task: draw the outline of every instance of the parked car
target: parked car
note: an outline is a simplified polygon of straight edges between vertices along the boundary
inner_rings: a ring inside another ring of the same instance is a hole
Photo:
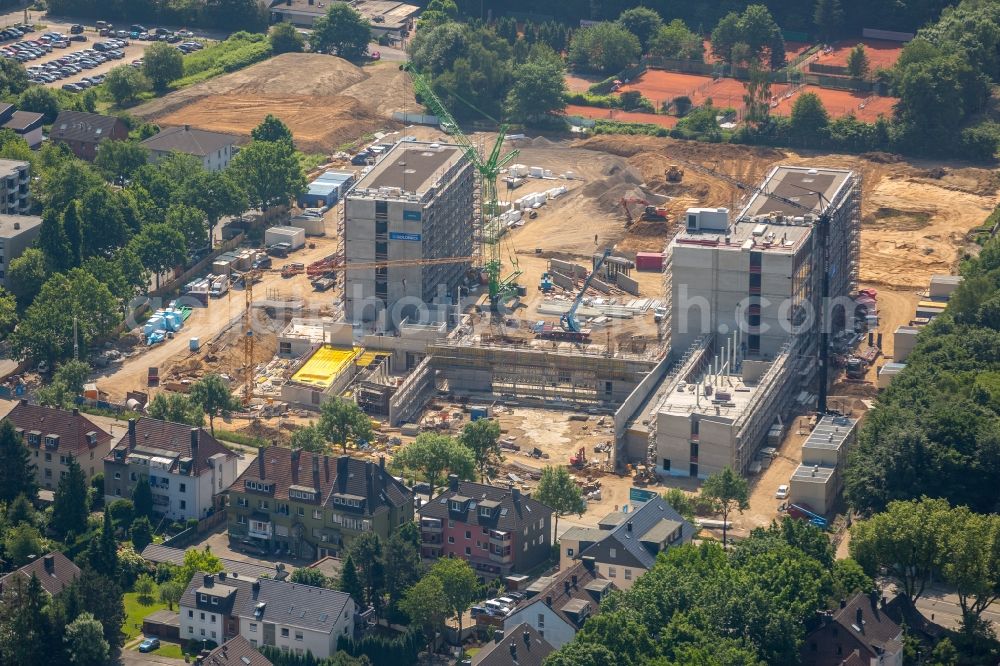
[[[778,486],[775,498],[783,500],[788,498],[789,492],[789,485],[783,484]]]
[[[160,647],[160,639],[153,637],[149,637],[151,638],[147,638],[140,643],[138,650],[144,653],[152,652]]]
[[[83,25],[79,24],[73,24],[70,28],[70,33],[73,35],[77,35],[83,33],[85,29]]]
[[[84,35],[80,34],[77,34],[70,37],[68,41],[77,42],[87,42],[88,38]]]
[[[83,89],[79,85],[72,83],[67,83],[62,86],[62,89],[71,92],[79,92]]]
[[[252,265],[252,269],[267,269],[271,268],[273,263],[271,257],[265,256],[264,257],[260,257],[255,260]]]
[[[276,257],[287,257],[292,248],[291,244],[286,242],[280,242],[268,247],[266,251],[268,255]]]

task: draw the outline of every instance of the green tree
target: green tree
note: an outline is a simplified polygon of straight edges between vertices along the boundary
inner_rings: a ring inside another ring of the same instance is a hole
[[[208,415],[208,424],[214,438],[215,436],[215,416],[226,418],[240,406],[239,401],[235,399],[226,382],[220,375],[211,374],[204,377],[191,385],[190,399],[192,404],[197,406]]]
[[[452,0],[431,0],[423,12],[422,12],[418,21],[418,30],[430,30],[437,26],[457,20],[458,10],[457,4]]]
[[[612,74],[637,61],[643,50],[637,37],[619,25],[605,22],[577,30],[573,35],[569,51],[569,62],[577,69]]]
[[[428,577],[437,577],[441,582],[447,605],[447,612],[456,618],[458,625],[458,634],[462,636],[462,617],[476,599],[479,591],[478,577],[466,560],[457,558],[440,558],[432,565],[428,573]]]
[[[93,188],[84,193],[80,201],[85,234],[83,248],[84,257],[99,255],[111,257],[119,250],[141,226],[135,199],[131,192],[102,186]]]
[[[204,413],[200,407],[192,403],[189,397],[182,394],[159,392],[153,399],[147,407],[147,411],[150,418],[177,423],[181,423],[197,427],[203,426]]]
[[[145,76],[151,83],[156,91],[165,91],[171,82],[183,76],[183,59],[181,53],[174,47],[163,42],[157,42],[146,48],[143,57],[143,65],[142,70]]]
[[[43,387],[38,390],[36,395],[40,404],[63,408],[70,408],[76,396],[82,395],[86,381],[90,372],[90,365],[84,361],[75,360],[71,359],[60,364],[54,373],[51,381],[48,386]]]
[[[817,0],[814,7],[813,19],[815,28],[821,40],[829,42],[838,34],[843,24],[844,18],[844,13],[839,0]]]
[[[783,66],[785,59],[784,41],[780,29],[768,10],[764,5],[750,5],[740,14],[732,12],[721,19],[711,34],[712,50],[716,57],[730,64],[737,64],[743,62],[759,61],[766,51],[769,55],[769,63],[771,70]],[[737,44],[745,44],[746,51],[738,56],[734,51]]]
[[[17,306],[17,301],[13,294],[0,286],[0,339],[5,338],[13,331],[18,321]]]
[[[83,243],[83,225],[81,208],[79,202],[74,200],[68,204],[62,215],[62,226],[68,246],[69,256],[69,268],[77,267],[82,263],[83,257],[82,253]]]
[[[662,19],[657,12],[647,7],[640,6],[628,9],[622,12],[617,19],[617,23],[626,30],[638,38],[644,53],[648,49],[652,38],[663,25]]]
[[[291,582],[316,587],[327,587],[327,580],[325,575],[317,569],[302,567],[294,570],[290,578]]]
[[[621,663],[617,655],[605,646],[589,642],[572,642],[547,657],[542,666],[617,666]],[[701,662],[710,665],[715,666],[715,662]]]
[[[43,114],[43,123],[52,123],[58,115],[60,108],[59,96],[54,89],[43,86],[31,86],[21,93],[17,101],[17,108],[23,111]]]
[[[35,497],[38,489],[35,477],[35,466],[31,461],[31,455],[21,439],[17,434],[11,421],[5,419],[0,422],[0,501],[8,503],[22,495],[31,498]]]
[[[321,53],[332,53],[346,59],[357,59],[365,54],[371,38],[370,24],[356,10],[344,3],[332,3],[325,14],[314,22],[310,43],[312,50]]]
[[[477,469],[481,480],[485,482],[487,476],[495,473],[504,459],[503,454],[499,441],[501,433],[499,422],[494,419],[483,418],[466,424],[459,438],[460,442],[472,451]]]
[[[852,528],[850,546],[851,556],[872,576],[884,567],[898,581],[903,594],[911,604],[921,596],[932,573],[945,564],[944,535],[954,528],[947,500],[923,498],[919,500],[891,502],[885,512],[873,515],[870,519],[856,523]]]
[[[449,602],[445,594],[442,582],[439,577],[427,575],[406,591],[400,604],[400,608],[411,618],[412,623],[420,628],[428,641],[428,655],[432,654],[437,632],[443,628],[444,621],[448,615]]]
[[[304,40],[302,36],[292,23],[282,21],[276,24],[271,27],[268,33],[268,38],[270,42],[272,53],[275,55],[292,52],[302,52],[304,49]]]
[[[679,488],[670,488],[662,493],[662,498],[672,506],[680,515],[693,524],[695,519],[695,502],[689,495]]]
[[[47,263],[54,271],[64,271],[74,267],[72,251],[62,223],[62,216],[55,208],[47,208],[43,215],[38,238],[38,246],[43,252]]]
[[[49,642],[54,638],[47,611],[48,596],[36,574],[32,573],[26,580],[23,576],[14,576],[3,588],[0,607],[0,631],[4,637],[0,642],[0,662],[7,664],[38,666],[51,663],[52,657]]]
[[[109,182],[122,185],[140,168],[148,162],[148,152],[142,145],[129,141],[103,141],[98,146],[94,162],[95,166]],[[126,68],[135,71],[133,67]]]
[[[384,550],[380,539],[375,532],[365,532],[349,543],[348,552],[354,563],[364,591],[363,599],[379,613],[382,606],[382,592],[385,582],[382,561]]]
[[[107,73],[105,81],[105,88],[111,96],[116,105],[121,108],[131,105],[138,99],[139,95],[149,89],[150,81],[143,72],[136,68],[126,65],[121,65],[112,69]],[[167,79],[167,83],[173,79]]]
[[[355,403],[336,396],[322,404],[320,410],[320,417],[316,427],[325,439],[333,444],[341,444],[343,453],[347,452],[347,444],[352,441],[357,445],[363,442],[369,442],[372,438],[371,418]]]
[[[12,59],[6,58],[0,60],[0,92],[6,97],[13,95],[17,95],[29,88],[30,84],[25,67],[20,63]]]
[[[17,567],[22,566],[45,552],[45,544],[38,529],[28,523],[22,523],[6,530],[3,543],[6,557]]]
[[[249,205],[264,211],[273,206],[287,204],[289,200],[301,194],[305,187],[305,177],[301,165],[292,146],[286,142],[253,141],[241,150],[231,162],[229,169],[234,180],[246,193]]]
[[[358,604],[363,604],[365,599],[363,587],[352,556],[349,553],[344,563],[338,587],[340,591],[350,594]]]
[[[55,274],[45,282],[35,300],[27,309],[17,329],[10,337],[11,348],[22,356],[54,363],[57,359],[66,357],[71,353],[73,345],[74,319],[77,323],[78,342],[81,349],[86,349],[92,341],[108,335],[120,318],[118,306],[111,292],[87,272],[77,268],[66,274]]]
[[[83,567],[80,576],[63,594],[75,597],[82,610],[89,612],[100,622],[103,628],[104,638],[112,647],[121,647],[124,635],[121,631],[125,616],[122,588],[115,578],[109,577],[94,571],[88,567]]]
[[[178,603],[186,588],[186,585],[176,580],[170,579],[159,584],[159,595],[160,601],[167,604],[169,610],[173,610],[173,606]]]
[[[555,511],[555,534],[558,539],[558,521],[560,516],[572,514],[582,515],[586,510],[586,504],[579,486],[574,482],[566,468],[561,466],[546,466],[542,471],[538,487],[534,498],[551,508]]]
[[[875,588],[872,578],[868,576],[857,562],[851,558],[834,560],[832,571],[832,592],[830,596],[831,605],[841,599],[847,599],[859,592],[867,592]]]
[[[172,228],[181,233],[185,240],[185,245],[191,253],[208,246],[208,227],[205,213],[197,208],[183,204],[173,204],[167,210],[165,223]]]
[[[847,69],[850,76],[856,79],[863,79],[867,77],[870,72],[870,62],[864,44],[857,44],[849,53],[847,59]]]
[[[105,511],[101,530],[100,530],[97,538],[90,541],[85,552],[85,560],[91,569],[100,574],[112,578],[116,577],[119,572],[119,564],[117,544],[114,534],[114,527],[109,513]]]
[[[223,215],[239,215],[246,211],[248,206],[247,195],[235,182],[229,172],[209,172],[203,169],[194,172],[190,178],[186,180],[180,194],[188,204],[204,212],[208,218],[210,240],[214,235],[214,230]]]
[[[153,506],[151,489],[147,480],[140,477],[133,488],[131,495],[131,500],[133,504],[136,517],[143,517],[150,518],[153,514]]]
[[[290,443],[292,449],[299,449],[315,453],[323,453],[329,451],[329,445],[317,426],[310,421],[309,425],[295,429],[292,433]]]
[[[292,134],[288,127],[278,118],[271,114],[267,114],[262,122],[256,127],[251,132],[252,139],[256,141],[265,141],[269,142],[284,141],[291,143],[293,139]]]
[[[704,57],[704,45],[702,37],[689,29],[681,19],[674,19],[668,24],[660,27],[651,38],[648,49],[651,55],[667,58],[682,59],[688,59],[703,61]]]
[[[744,83],[745,92],[743,100],[745,107],[744,119],[746,123],[756,128],[766,124],[769,118],[771,94],[769,75],[754,61],[750,66],[748,81]]]
[[[731,468],[727,467],[722,471],[712,475],[702,484],[701,495],[711,503],[715,512],[721,514],[723,521],[723,548],[726,548],[729,519],[731,512],[736,511],[742,514],[749,506],[749,489],[746,479],[736,474]]]
[[[161,274],[183,263],[187,255],[187,249],[184,236],[174,228],[165,223],[155,223],[147,226],[129,242],[129,248],[135,252],[144,266],[156,275],[156,285],[159,289]]]
[[[393,463],[405,469],[418,471],[423,473],[430,487],[430,495],[433,499],[435,489],[447,474],[454,474],[462,479],[472,479],[475,473],[475,459],[471,450],[451,437],[432,433],[421,433],[412,443],[406,446],[395,455]]]
[[[819,96],[811,92],[806,92],[797,96],[793,104],[789,125],[789,132],[805,145],[815,145],[825,139],[829,123],[829,116]]]
[[[943,568],[944,578],[956,590],[963,619],[963,627],[969,635],[973,634],[980,623],[982,614],[992,603],[1000,599],[1000,517],[996,514],[974,514],[963,506],[951,510],[949,518],[949,531],[943,535],[945,552]]]
[[[565,71],[561,58],[550,51],[538,51],[525,62],[514,70],[512,84],[506,98],[506,111],[511,119],[528,124],[536,124],[551,121],[554,115],[565,109],[567,89],[565,83]]]
[[[105,512],[109,514],[113,526],[116,532],[124,532],[130,528],[135,518],[135,512],[134,505],[131,500],[122,498],[114,501],[107,507]]]
[[[18,257],[10,261],[7,276],[8,284],[11,292],[15,297],[20,308],[27,308],[39,293],[49,274],[44,253],[39,248],[28,248]]]
[[[203,550],[189,549],[185,552],[184,561],[175,574],[174,579],[182,583],[186,586],[197,572],[202,572],[213,574],[223,571],[223,566],[219,557],[210,552],[210,548],[206,545]]]
[[[7,525],[12,527],[24,523],[35,526],[39,523],[38,513],[24,494],[20,494],[6,506],[5,520]]]
[[[139,576],[134,585],[134,590],[141,602],[148,605],[153,603],[158,594],[157,584],[153,578],[147,574],[144,574]]]
[[[389,612],[396,612],[405,592],[421,578],[422,570],[420,551],[420,532],[415,522],[408,522],[393,531],[383,552],[383,563]]]
[[[65,538],[68,533],[82,533],[86,528],[89,506],[87,481],[82,469],[74,457],[70,456],[65,475],[59,481],[54,496],[53,509],[50,527],[58,538]]]
[[[137,553],[142,553],[146,546],[153,542],[153,529],[148,517],[142,516],[134,520],[129,531],[132,543]]]
[[[107,662],[110,655],[110,646],[104,638],[102,625],[91,613],[83,612],[66,627],[66,633],[64,638],[70,657],[70,663],[74,666],[104,666]]]

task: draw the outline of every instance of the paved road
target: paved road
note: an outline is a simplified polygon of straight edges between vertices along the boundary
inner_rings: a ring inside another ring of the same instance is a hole
[[[188,663],[181,659],[175,659],[161,656],[154,653],[141,653],[130,650],[124,650],[121,654],[120,663],[126,666],[147,666],[151,664],[156,664],[168,666],[178,666]]]
[[[940,586],[930,586],[916,602],[917,609],[929,620],[947,628],[959,629],[962,617],[957,595]],[[982,618],[993,623],[995,628],[1000,629],[1000,604],[994,603],[983,613]]]

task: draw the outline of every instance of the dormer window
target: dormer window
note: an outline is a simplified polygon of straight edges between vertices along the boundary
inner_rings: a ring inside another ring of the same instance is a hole
[[[86,434],[86,440],[89,446],[95,446],[97,443],[98,436],[96,432],[92,431]]]
[[[53,449],[58,448],[59,442],[59,436],[54,434],[50,434],[45,436],[45,444],[46,448],[51,448]]]
[[[270,492],[272,488],[272,484],[267,482],[252,480],[245,480],[245,488],[248,490],[252,490],[264,492]]]
[[[488,518],[492,517],[492,509],[488,507],[482,507],[482,505],[479,509],[479,516]]]
[[[461,512],[464,507],[464,503],[460,501],[454,501],[454,500],[450,502],[450,510],[457,512]]]
[[[29,432],[27,436],[27,440],[29,444],[35,446],[39,446],[41,439],[41,434],[37,432]]]

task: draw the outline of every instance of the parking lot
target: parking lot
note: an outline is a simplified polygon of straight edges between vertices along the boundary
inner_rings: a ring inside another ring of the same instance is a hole
[[[13,13],[0,18],[0,56],[20,59],[35,83],[61,89],[69,84],[80,86],[77,92],[93,85],[94,76],[99,84],[106,73],[116,66],[141,62],[146,47],[156,41],[163,41],[175,46],[193,42],[193,33],[185,31],[170,32],[162,28],[149,27],[144,32],[137,29],[144,26],[113,26],[104,29],[104,36],[95,25],[46,20],[42,28],[18,35],[17,32],[23,32],[22,13]]]

